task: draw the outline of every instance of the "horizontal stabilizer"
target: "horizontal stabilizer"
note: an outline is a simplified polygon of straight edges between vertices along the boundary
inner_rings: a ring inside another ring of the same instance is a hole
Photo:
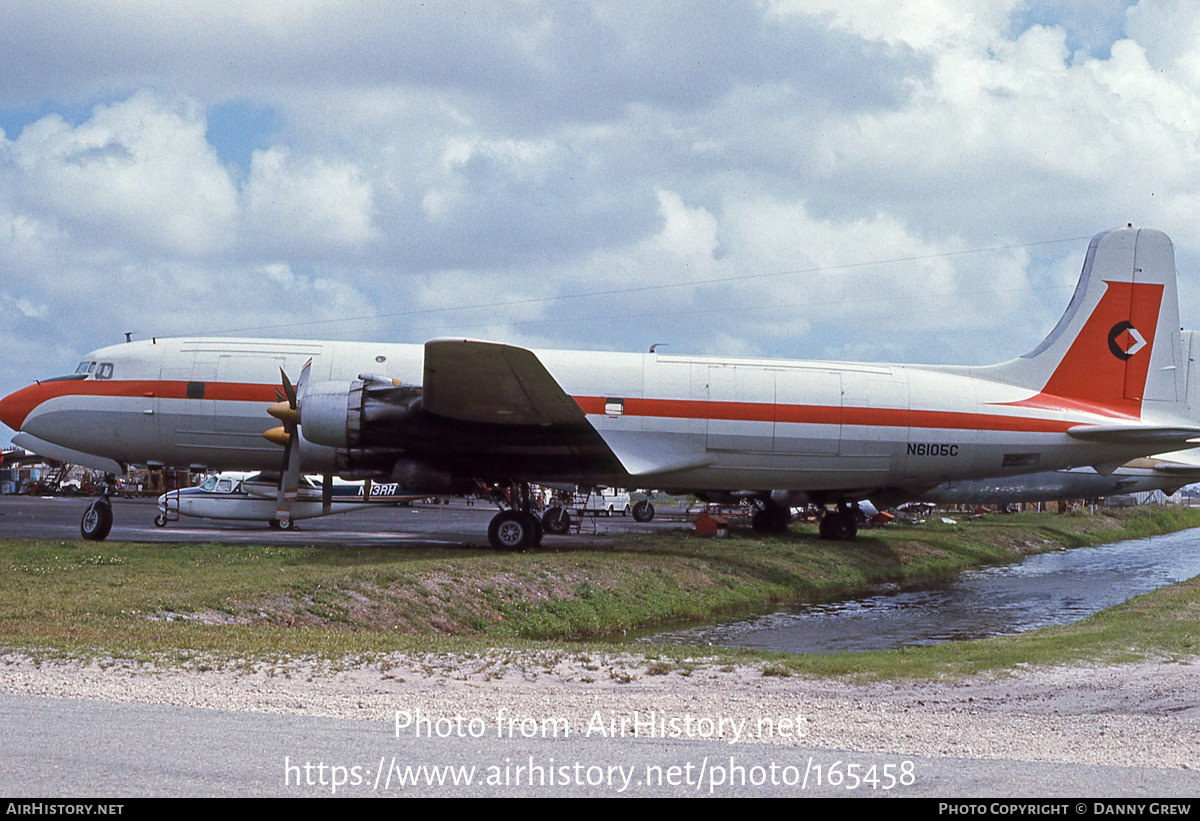
[[[586,417],[574,399],[565,392],[532,351],[514,346],[481,341],[455,339],[430,341],[425,344],[422,407],[426,412],[451,419],[474,423],[540,426],[586,424]]]
[[[1200,438],[1200,428],[1190,427],[1159,426],[1119,425],[1101,426],[1081,425],[1071,428],[1067,432],[1071,437],[1084,441],[1116,444],[1145,445],[1151,449],[1168,446],[1188,444]]]

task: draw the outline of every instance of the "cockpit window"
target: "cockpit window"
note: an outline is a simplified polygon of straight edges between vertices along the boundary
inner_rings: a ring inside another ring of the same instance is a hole
[[[85,360],[79,364],[75,372],[77,374],[90,374],[97,364],[95,361],[87,361]]]
[[[206,492],[211,492],[215,489],[217,482],[217,477],[212,476],[207,478],[204,482],[199,485],[200,489]]]
[[[113,370],[113,363],[101,363],[96,373],[96,378],[103,380],[112,378]]]
[[[222,479],[218,481],[216,486],[217,492],[224,493],[230,493],[233,488],[233,484],[232,480],[226,479]]]

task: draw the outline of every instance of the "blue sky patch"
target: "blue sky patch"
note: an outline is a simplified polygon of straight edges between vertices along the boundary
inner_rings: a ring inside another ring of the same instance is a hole
[[[213,145],[223,163],[235,165],[244,170],[249,168],[253,151],[270,147],[273,138],[284,127],[284,119],[278,111],[270,107],[256,105],[244,100],[236,100],[215,106],[209,110],[207,117],[207,140]]]

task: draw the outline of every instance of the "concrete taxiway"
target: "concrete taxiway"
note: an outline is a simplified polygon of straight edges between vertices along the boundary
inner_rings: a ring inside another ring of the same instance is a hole
[[[198,543],[356,546],[364,545],[464,546],[488,549],[487,525],[497,511],[494,505],[478,502],[471,506],[458,499],[446,504],[421,503],[402,507],[384,507],[300,521],[293,530],[282,532],[269,529],[265,522],[238,522],[184,517],[161,528],[152,523],[158,511],[155,499],[113,499],[114,523],[109,540],[157,543]],[[26,496],[0,496],[0,538],[80,539],[79,522],[91,499],[83,496],[30,497]],[[570,546],[663,527],[680,527],[683,523],[681,511],[669,507],[651,523],[637,523],[630,517],[588,517],[581,522],[579,532],[561,536],[547,535],[543,543],[547,548]]]

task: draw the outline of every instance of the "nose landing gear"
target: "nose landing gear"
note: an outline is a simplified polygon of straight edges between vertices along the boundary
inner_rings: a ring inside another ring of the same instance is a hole
[[[110,498],[115,491],[115,478],[110,475],[105,478],[100,497],[94,500],[85,511],[81,520],[80,529],[82,538],[91,541],[102,541],[106,539],[111,529],[113,522],[113,515]]]
[[[102,497],[93,501],[85,511],[82,518],[80,528],[82,537],[86,540],[93,541],[103,541],[109,535],[113,522],[113,515],[110,500],[106,497]]]

